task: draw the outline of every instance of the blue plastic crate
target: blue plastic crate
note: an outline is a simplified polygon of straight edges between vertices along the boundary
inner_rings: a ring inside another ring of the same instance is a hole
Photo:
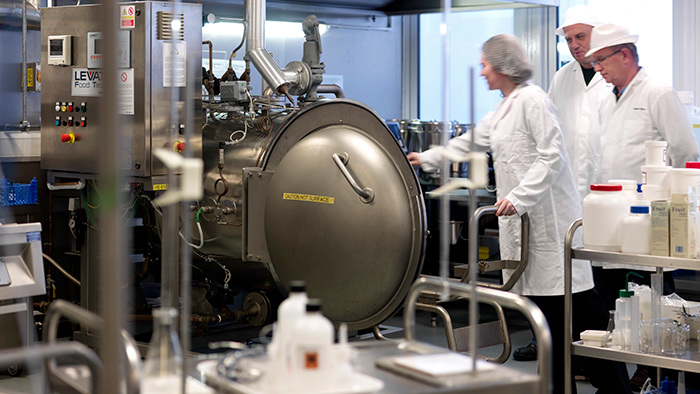
[[[0,206],[8,206],[21,205],[36,204],[38,203],[37,192],[37,183],[36,178],[33,178],[30,184],[24,184],[12,183],[3,177],[0,180]]]

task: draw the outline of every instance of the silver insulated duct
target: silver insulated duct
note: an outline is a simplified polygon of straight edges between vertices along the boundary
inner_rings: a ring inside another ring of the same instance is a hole
[[[265,34],[266,4],[266,0],[247,0],[246,19],[248,24],[247,35],[247,51],[246,56],[254,65],[263,78],[271,88],[275,91],[283,94],[287,94],[287,87],[290,83],[271,56],[265,49]]]
[[[11,28],[22,28],[22,18],[23,0],[0,0],[0,29]],[[39,11],[29,2],[27,2],[27,29],[32,30],[40,30],[40,22],[41,20]]]

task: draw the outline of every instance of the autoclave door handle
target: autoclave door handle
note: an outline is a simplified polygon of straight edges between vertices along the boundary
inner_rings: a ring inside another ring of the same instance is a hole
[[[360,200],[365,203],[369,203],[373,201],[374,197],[374,192],[369,188],[361,188],[354,179],[345,166],[345,165],[349,160],[349,156],[346,152],[340,153],[342,154],[334,153],[332,156],[335,163],[350,185],[355,192],[360,196]]]

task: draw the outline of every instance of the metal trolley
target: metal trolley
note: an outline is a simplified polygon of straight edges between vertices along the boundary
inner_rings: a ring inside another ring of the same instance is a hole
[[[354,364],[356,371],[384,381],[384,388],[376,392],[382,394],[422,394],[445,393],[466,394],[502,392],[513,394],[523,394],[530,393],[545,394],[551,392],[551,335],[545,317],[532,301],[511,293],[457,282],[449,282],[448,286],[451,293],[467,298],[476,297],[480,302],[495,303],[505,307],[520,311],[528,320],[534,331],[538,344],[538,365],[539,375],[523,373],[499,364],[486,370],[475,369],[470,373],[427,378],[419,373],[393,367],[392,358],[397,356],[439,354],[451,353],[449,350],[416,341],[415,336],[415,311],[418,298],[423,291],[440,291],[444,289],[443,281],[433,278],[420,278],[412,286],[404,305],[405,339],[399,340],[355,343],[351,345],[357,350],[357,357]],[[245,394],[250,391],[244,384],[220,378],[215,368],[207,368],[205,372],[207,384],[217,389],[217,392],[231,394]]]
[[[488,361],[503,363],[510,357],[511,349],[511,343],[502,307],[496,302],[483,301],[492,306],[499,320],[454,329],[451,317],[446,309],[441,304],[465,298],[454,294],[448,301],[440,301],[439,291],[423,291],[417,300],[415,308],[419,310],[431,312],[440,316],[443,322],[448,346],[450,350],[462,352],[468,350],[468,339],[471,333],[476,331],[480,340],[476,347],[483,347],[503,344],[503,350],[497,358],[487,358]],[[517,260],[478,261],[478,270],[480,274],[492,271],[499,271],[503,269],[514,269],[513,273],[507,282],[501,285],[483,282],[477,282],[478,286],[505,291],[509,291],[521,276],[528,264],[529,250],[529,217],[527,213],[521,215],[521,259]],[[495,215],[498,206],[484,206],[475,210],[470,222],[470,234],[478,234],[478,227],[479,219],[486,215]],[[469,269],[465,268],[460,273],[461,279],[450,279],[456,283],[467,283],[469,279]],[[374,326],[374,334],[377,339],[384,339],[377,326]],[[423,276],[427,278],[435,278],[430,276]]]
[[[565,247],[565,308],[564,312],[565,322],[565,384],[566,394],[570,393],[571,387],[571,354],[608,360],[648,365],[676,370],[700,373],[700,355],[697,346],[693,346],[681,357],[673,357],[649,354],[599,347],[584,346],[581,341],[572,342],[572,259],[603,261],[614,263],[624,263],[655,267],[657,268],[657,273],[662,273],[665,267],[678,269],[699,270],[698,260],[680,258],[645,255],[627,254],[615,252],[604,252],[572,247],[574,235],[577,229],[582,226],[582,219],[578,219],[572,223],[567,233]]]

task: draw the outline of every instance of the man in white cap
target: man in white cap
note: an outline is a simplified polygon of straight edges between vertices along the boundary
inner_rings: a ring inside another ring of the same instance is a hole
[[[603,107],[608,112],[601,115],[603,122],[601,169],[600,180],[605,181],[612,179],[630,179],[642,182],[641,166],[645,164],[645,141],[668,141],[667,158],[673,167],[684,167],[686,162],[697,160],[698,148],[681,101],[673,88],[649,76],[639,63],[636,45],[639,36],[630,34],[628,28],[613,24],[604,24],[593,28],[591,35],[591,48],[586,54],[597,72],[614,87]],[[607,307],[613,309],[618,290],[626,284],[626,275],[631,269],[643,273],[644,279],[634,279],[639,284],[649,284],[653,268],[624,264],[592,262],[595,284]],[[664,272],[664,295],[675,291],[672,272]],[[644,381],[646,370],[640,366],[633,378],[633,387]]]
[[[612,179],[631,179],[642,182],[641,166],[645,164],[645,141],[668,141],[667,156],[672,167],[684,167],[686,161],[697,161],[698,148],[682,104],[675,90],[669,86],[647,75],[646,71],[640,66],[636,45],[639,36],[630,34],[627,28],[613,24],[603,24],[593,29],[591,36],[591,48],[586,54],[594,66],[594,70],[602,75],[605,80],[615,86],[608,98],[607,109],[610,113],[602,116],[603,122],[602,157],[600,180],[605,181]]]
[[[564,23],[554,31],[557,35],[564,36],[571,54],[575,60],[562,67],[554,76],[549,88],[549,96],[558,108],[564,141],[581,200],[588,194],[590,184],[595,183],[596,176],[599,172],[600,138],[600,113],[602,104],[612,88],[611,84],[606,83],[586,57],[590,47],[591,32],[593,28],[602,24],[588,5],[576,5],[567,10]]]

